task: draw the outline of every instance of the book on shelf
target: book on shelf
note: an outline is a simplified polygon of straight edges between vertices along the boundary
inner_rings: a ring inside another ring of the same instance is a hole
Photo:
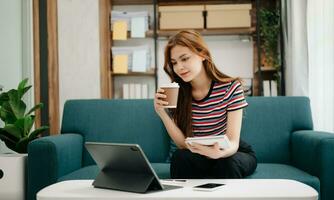
[[[271,96],[277,96],[277,82],[275,81],[271,81]]]
[[[135,92],[134,90],[135,96],[134,94],[135,98],[136,99],[141,99],[141,84],[135,84]]]
[[[115,55],[115,57],[113,59],[113,72],[116,73],[128,73],[128,55]]]
[[[149,98],[148,93],[148,84],[142,84],[142,92],[141,90],[142,94],[142,98],[144,99],[148,99]]]
[[[145,50],[137,50],[133,51],[132,60],[132,71],[135,72],[146,72],[147,70],[147,50],[143,49]]]
[[[135,84],[131,84],[133,83],[129,84],[129,99],[135,99]]]
[[[147,31],[145,21],[145,17],[135,17],[131,18],[131,38],[145,38],[145,32]]]
[[[126,40],[127,38],[127,25],[126,21],[120,20],[119,21],[115,21],[115,23],[113,23],[113,40]]]
[[[270,91],[270,81],[268,80],[264,80],[263,83],[263,96],[271,96]]]
[[[129,84],[123,84],[122,87],[123,99],[129,99]]]

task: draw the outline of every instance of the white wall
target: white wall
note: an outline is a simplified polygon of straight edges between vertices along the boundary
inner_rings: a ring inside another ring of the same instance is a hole
[[[58,31],[59,65],[59,82],[60,114],[60,119],[62,116],[63,106],[66,100],[73,99],[100,98],[100,80],[99,27],[99,18],[98,5],[99,1],[95,0],[58,0]]]
[[[1,0],[0,3],[0,85],[4,86],[6,91],[9,89],[16,88],[22,77],[22,16],[21,14],[22,4],[21,0]]]
[[[33,84],[33,49],[32,26],[33,28],[32,19],[32,0],[1,0],[0,3],[0,85],[4,86],[3,91],[7,91],[13,88],[17,88],[19,82],[25,78],[29,78],[29,84]],[[31,108],[34,101],[33,88],[24,96],[24,100],[27,105],[27,110]],[[1,121],[0,122],[0,126],[3,125]]]

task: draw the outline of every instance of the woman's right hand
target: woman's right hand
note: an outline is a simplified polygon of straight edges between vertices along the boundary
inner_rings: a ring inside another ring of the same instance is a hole
[[[168,104],[168,102],[163,100],[167,97],[166,96],[164,93],[164,90],[160,88],[159,88],[156,93],[155,95],[154,102],[154,107],[156,112],[159,116],[164,113],[166,113],[164,105],[165,106],[169,105]]]

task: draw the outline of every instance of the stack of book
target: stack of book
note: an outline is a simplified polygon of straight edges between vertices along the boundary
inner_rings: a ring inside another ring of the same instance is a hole
[[[264,80],[263,83],[263,95],[266,96],[277,96],[277,85],[276,81],[272,80]]]
[[[148,93],[148,86],[147,84],[131,83],[127,84],[127,83],[122,85],[123,91],[123,99],[145,99],[149,98]]]

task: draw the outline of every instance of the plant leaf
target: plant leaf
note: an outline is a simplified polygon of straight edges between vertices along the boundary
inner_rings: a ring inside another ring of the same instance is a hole
[[[2,139],[3,141],[7,140],[13,143],[15,143],[19,140],[13,136],[2,128],[0,128],[0,138],[2,138],[2,137],[6,139]]]
[[[20,90],[18,94],[19,94],[19,98],[22,98],[24,95],[32,86],[28,86],[26,87],[22,90]]]
[[[37,138],[37,136],[49,128],[48,126],[43,126],[39,127],[38,129],[36,129],[29,134],[29,140],[33,140],[33,139]]]
[[[12,90],[8,92],[9,98],[9,103],[10,107],[17,119],[23,117],[26,109],[26,104],[19,98],[18,93],[17,91],[13,90]]]
[[[7,92],[4,92],[0,94],[0,105],[1,107],[3,103],[8,101],[9,99]]]
[[[5,142],[6,146],[10,149],[14,151],[16,151],[16,149],[15,149],[17,141],[13,140],[5,135],[0,134],[0,139]]]
[[[28,81],[28,78],[27,78],[23,80],[19,83],[17,90],[23,90],[25,87]]]
[[[20,118],[19,120],[18,118],[14,124],[19,130],[20,128],[21,133],[21,137],[24,137],[24,130],[25,118]]]
[[[19,128],[16,126],[12,124],[8,124],[2,129],[10,135],[16,138],[16,139],[20,139],[21,137],[21,132],[20,128]]]
[[[27,112],[26,116],[30,114],[36,110],[39,109],[43,108],[44,104],[43,106],[43,103],[40,103],[34,106],[34,107],[30,109],[28,113]]]
[[[31,86],[26,86],[28,81],[28,78],[27,78],[23,80],[19,83],[17,90],[18,92],[18,97],[21,99],[24,94],[33,86],[29,85]]]
[[[14,124],[17,119],[12,111],[12,110],[8,102],[5,102],[0,109],[0,117],[5,123],[6,124]]]
[[[23,133],[23,137],[29,136],[30,131],[34,123],[35,117],[34,115],[30,115],[32,116],[28,116],[24,117],[24,124]]]

